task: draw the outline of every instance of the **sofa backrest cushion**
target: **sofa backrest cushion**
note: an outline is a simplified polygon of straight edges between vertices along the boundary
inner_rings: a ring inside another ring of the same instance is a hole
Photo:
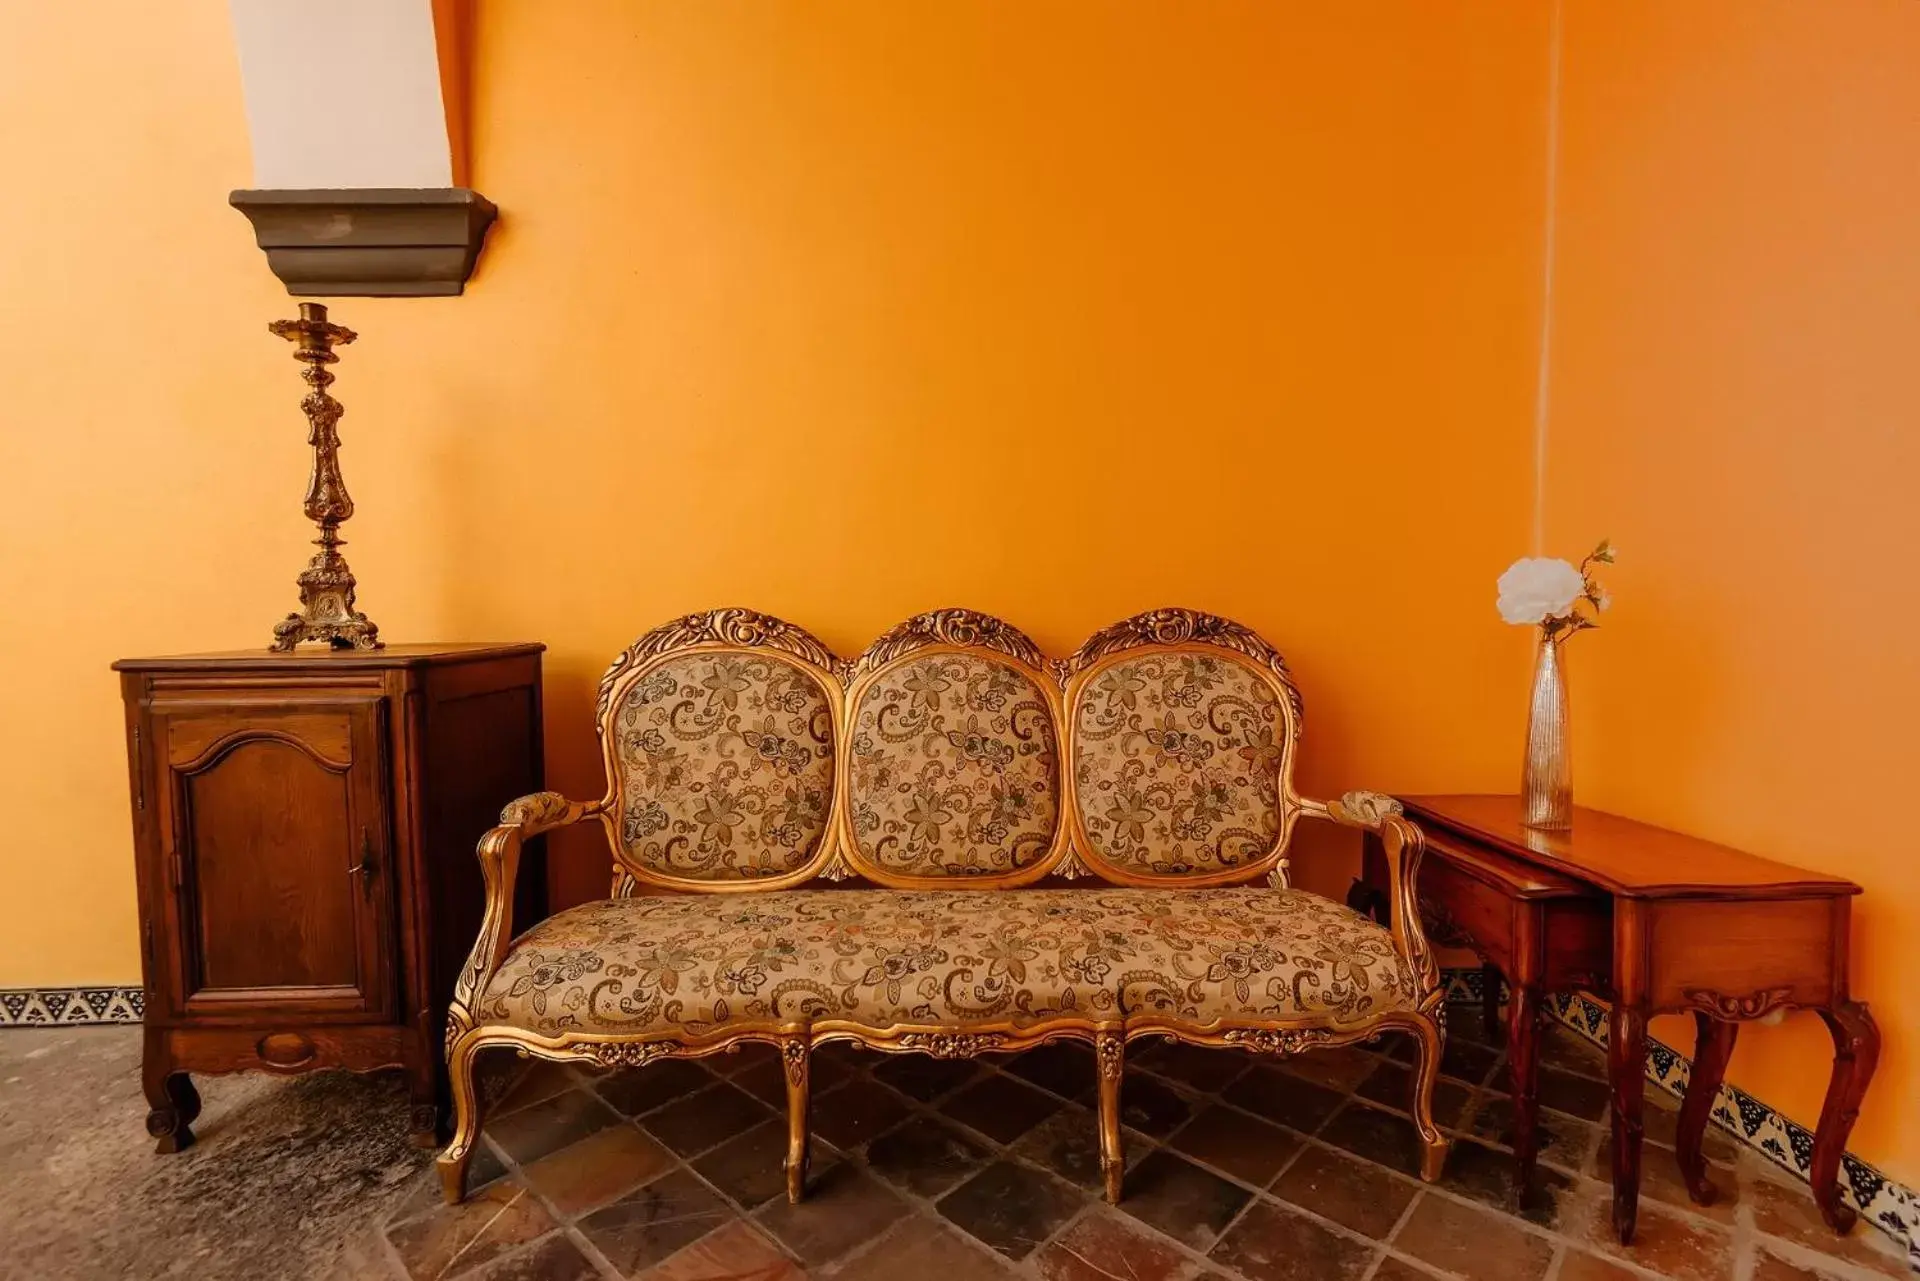
[[[1026,637],[996,620],[968,611],[951,610],[918,617],[886,634],[854,665],[850,701],[845,837],[854,869],[872,875],[928,880],[1008,875],[1034,869],[1056,849],[1060,832],[1060,764],[1051,684],[1038,651]]]
[[[1186,609],[1150,611],[1100,631],[1069,658],[1050,662],[1022,632],[990,616],[958,609],[920,615],[893,628],[853,661],[838,658],[804,630],[747,609],[689,615],[649,632],[616,659],[601,683],[597,717],[610,784],[601,815],[616,848],[615,894],[648,888],[726,891],[855,876],[902,889],[967,882],[1008,888],[1054,875],[1132,884],[1242,884],[1280,869],[1300,801],[1292,787],[1292,755],[1302,722],[1298,694],[1278,653],[1242,625]]]
[[[1168,609],[1136,616],[1096,634],[1065,664],[1074,840],[1096,874],[1124,881],[1231,881],[1266,872],[1283,857],[1297,805],[1291,786],[1292,750],[1300,725],[1298,697],[1280,655],[1248,629],[1216,616]]]
[[[791,880],[821,852],[832,821],[839,690],[830,672],[783,648],[765,644],[728,644],[724,632],[628,660],[616,664],[618,691],[605,690],[601,725],[618,802],[612,818],[620,847],[636,870],[664,884]],[[791,628],[798,638],[826,653],[812,638]]]

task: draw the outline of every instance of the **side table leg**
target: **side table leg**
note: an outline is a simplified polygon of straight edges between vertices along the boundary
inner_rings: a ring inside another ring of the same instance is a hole
[[[1481,969],[1483,991],[1482,1004],[1483,1025],[1486,1039],[1490,1045],[1498,1045],[1501,1031],[1500,1004],[1499,998],[1503,976],[1498,967],[1491,964],[1483,963]]]
[[[1510,1086],[1513,1098],[1514,1146],[1516,1157],[1516,1204],[1523,1208],[1527,1205],[1534,1181],[1538,1144],[1538,1044],[1541,991],[1536,985],[1515,983],[1511,991],[1507,1034]]]
[[[1839,1164],[1866,1090],[1875,1071],[1880,1045],[1879,1032],[1864,1003],[1848,1002],[1821,1013],[1834,1040],[1835,1050],[1831,1079],[1816,1132],[1809,1177],[1815,1199],[1827,1224],[1839,1235],[1850,1231],[1858,1215],[1842,1201],[1838,1184]]]
[[[1636,1225],[1642,1137],[1647,1020],[1644,1010],[1617,999],[1610,1018],[1609,1075],[1612,1092],[1612,1141],[1613,1223],[1620,1243],[1630,1245]]]
[[[1707,1175],[1706,1161],[1702,1151],[1703,1136],[1737,1038],[1739,1024],[1716,1019],[1703,1011],[1695,1011],[1696,1045],[1688,1086],[1677,1124],[1677,1162],[1691,1198],[1697,1205],[1713,1205],[1718,1191]]]

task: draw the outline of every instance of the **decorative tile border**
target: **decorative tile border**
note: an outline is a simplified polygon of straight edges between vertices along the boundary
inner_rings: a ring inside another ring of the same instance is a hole
[[[1808,1180],[1814,1137],[1811,1131],[1733,1085],[1723,1083],[1710,1116],[1714,1124],[1802,1181]],[[1849,1152],[1843,1154],[1840,1186],[1843,1197],[1869,1221],[1905,1246],[1916,1269],[1920,1271],[1920,1196]],[[1602,1049],[1608,1044],[1609,1008],[1597,999],[1579,994],[1549,994],[1545,1006],[1557,1020]],[[1690,1073],[1690,1059],[1659,1040],[1650,1036],[1646,1077],[1677,1098],[1684,1097]],[[1475,967],[1443,970],[1448,1001],[1482,1001],[1483,971]]]
[[[105,1024],[138,1024],[143,1020],[144,992],[141,987],[94,987],[19,989],[0,989],[0,1027]]]

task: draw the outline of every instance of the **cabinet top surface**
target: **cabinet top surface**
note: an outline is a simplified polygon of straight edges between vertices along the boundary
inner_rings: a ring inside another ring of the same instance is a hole
[[[1604,812],[1575,806],[1572,829],[1550,833],[1524,827],[1518,795],[1444,795],[1401,797],[1409,816],[1529,861],[1592,882],[1620,896],[1637,898],[1724,897],[1728,898],[1834,896],[1860,893],[1860,887],[1845,879],[1803,869],[1712,842]]]
[[[312,646],[285,653],[259,649],[250,649],[122,659],[112,664],[113,671],[165,671],[246,668],[313,671],[376,669],[453,664],[496,658],[538,654],[546,648],[539,642],[391,644],[375,650],[335,650]]]

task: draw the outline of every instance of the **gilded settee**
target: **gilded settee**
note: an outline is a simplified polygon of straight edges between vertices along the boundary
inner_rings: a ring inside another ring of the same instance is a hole
[[[1119,1199],[1123,1167],[1119,1105],[1126,1044],[1146,1036],[1281,1055],[1408,1032],[1418,1048],[1411,1101],[1426,1179],[1437,1177],[1448,1146],[1430,1116],[1442,1045],[1441,990],[1413,897],[1423,838],[1388,797],[1358,791],[1325,803],[1293,791],[1302,702],[1279,653],[1244,626],[1185,609],[1147,612],[1101,631],[1067,659],[1050,661],[1016,628],[971,610],[944,610],[905,621],[848,662],[793,625],[743,609],[688,616],[650,632],[617,658],[601,682],[595,714],[609,780],[605,797],[589,804],[546,792],[512,802],[478,846],[488,894],[481,931],[451,1001],[447,1038],[456,1130],[439,1163],[447,1200],[459,1201],[479,1124],[473,1059],[489,1046],[617,1068],[768,1042],[783,1056],[789,1099],[788,1193],[799,1199],[807,1173],[809,1053],[821,1043],[847,1039],[880,1051],[963,1057],[1076,1038],[1094,1045],[1102,1171],[1109,1200]],[[590,819],[603,825],[614,857],[613,897],[562,912],[514,937],[510,917],[523,841]],[[1378,832],[1392,873],[1389,927],[1289,885],[1287,849],[1302,817]]]

